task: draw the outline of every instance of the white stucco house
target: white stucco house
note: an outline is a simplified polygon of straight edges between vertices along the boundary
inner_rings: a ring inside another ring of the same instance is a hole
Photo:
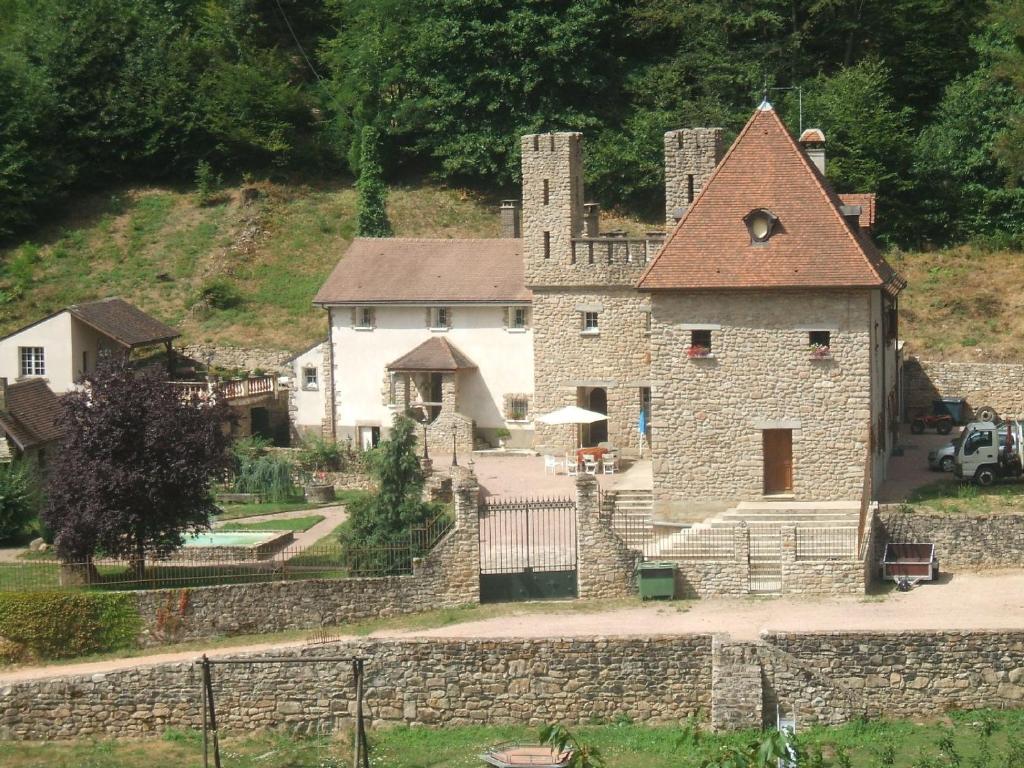
[[[326,351],[326,341],[320,341],[312,346],[298,353],[286,362],[290,369],[291,380],[289,410],[292,425],[298,436],[315,435],[322,435],[326,416],[326,406],[325,387],[323,383],[323,362]]]
[[[499,429],[511,432],[510,445],[531,445],[532,437],[531,403],[534,383],[531,295],[524,282],[521,238],[456,240],[356,238],[313,301],[328,312],[327,372],[332,382],[322,382],[329,431],[335,439],[368,448],[387,435],[395,413],[411,410],[428,423],[429,449],[450,453],[454,440],[462,451],[472,449],[474,434],[496,444]]]
[[[71,389],[82,376],[93,371],[99,358],[108,354],[131,354],[135,349],[163,344],[172,360],[172,342],[180,333],[120,298],[108,298],[70,306],[23,327],[0,339],[0,377],[15,382],[36,378],[45,379],[54,393],[62,394]]]

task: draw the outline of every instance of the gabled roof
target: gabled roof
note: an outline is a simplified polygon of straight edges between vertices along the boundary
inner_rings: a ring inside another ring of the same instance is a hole
[[[127,346],[132,347],[170,340],[180,336],[180,332],[152,317],[128,302],[116,297],[73,305],[67,308],[72,315],[101,332]]]
[[[440,337],[432,337],[387,366],[387,370],[414,372],[443,372],[473,369],[477,367],[469,358],[445,339]]]
[[[638,283],[641,290],[672,290],[837,287],[883,287],[896,292],[903,284],[860,228],[851,226],[840,212],[841,201],[792,137],[770,105],[765,103],[755,112]],[[766,209],[778,218],[774,233],[766,242],[753,244],[743,218],[756,209]]]
[[[117,298],[108,298],[99,300],[72,305],[38,319],[7,334],[0,339],[9,338],[66,312],[103,334],[128,347],[133,347],[171,340],[181,335],[179,331],[157,320],[123,299]]]
[[[455,303],[511,303],[530,302],[532,295],[525,285],[521,240],[516,238],[481,239],[356,238],[314,298],[314,304]]]
[[[59,400],[43,379],[32,379],[7,385],[6,410],[0,410],[0,426],[21,450],[59,439],[63,436],[63,431],[58,425],[60,410]]]

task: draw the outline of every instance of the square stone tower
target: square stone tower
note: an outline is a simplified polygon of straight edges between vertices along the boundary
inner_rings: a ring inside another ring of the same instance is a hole
[[[719,128],[694,128],[673,130],[664,134],[666,209],[666,226],[670,231],[683,216],[717,166],[724,154],[723,130]]]

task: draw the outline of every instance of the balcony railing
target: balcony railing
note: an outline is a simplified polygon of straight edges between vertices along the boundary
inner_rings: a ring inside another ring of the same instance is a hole
[[[611,237],[583,238],[573,238],[572,243],[571,264],[591,264],[637,266],[647,265],[664,243],[665,236],[660,234],[641,238]]]
[[[278,389],[278,381],[276,375],[253,376],[246,379],[212,382],[175,381],[170,383],[181,392],[183,397],[198,396],[201,400],[216,396],[220,396],[230,401],[234,399],[272,394],[276,393]]]

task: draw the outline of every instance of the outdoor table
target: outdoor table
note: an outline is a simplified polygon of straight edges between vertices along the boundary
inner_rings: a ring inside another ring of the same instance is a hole
[[[592,457],[596,460],[601,460],[605,454],[610,452],[609,448],[599,447],[579,448],[576,452],[577,461],[582,462],[583,458],[588,455]]]

